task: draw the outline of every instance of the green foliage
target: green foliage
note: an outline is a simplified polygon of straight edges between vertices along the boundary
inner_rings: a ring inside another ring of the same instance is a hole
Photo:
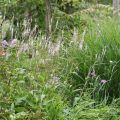
[[[0,110],[1,108],[0,117],[2,119],[9,119],[14,120],[21,119],[51,120],[55,119],[56,120],[74,120],[72,119],[79,120],[88,119],[94,120],[99,119],[104,120],[108,119],[119,120],[120,109],[119,108],[119,98],[114,100],[110,105],[106,105],[107,98],[103,102],[99,102],[91,96],[90,92],[99,84],[94,84],[94,79],[88,78],[83,81],[79,81],[83,79],[82,78],[86,77],[88,70],[91,65],[93,58],[90,59],[89,55],[90,51],[86,52],[86,56],[84,53],[84,50],[82,50],[83,54],[82,54],[76,44],[76,48],[74,43],[70,49],[70,45],[67,49],[69,49],[68,54],[61,50],[62,54],[59,58],[60,62],[56,57],[54,58],[55,62],[47,62],[46,64],[42,63],[41,59],[47,59],[47,52],[42,43],[42,48],[38,43],[41,41],[31,41],[27,44],[29,44],[29,50],[26,52],[21,52],[19,55],[19,49],[23,43],[17,43],[17,46],[12,48],[8,47],[5,52],[10,53],[5,56],[1,56],[0,59],[1,63],[0,64],[0,80],[1,78],[0,85]],[[53,77],[52,79],[51,73],[55,75],[60,75],[60,80],[55,83]],[[40,53],[30,59],[28,54],[32,49],[32,55],[35,55],[37,49]],[[92,66],[97,69],[100,62],[99,62],[95,64]],[[58,63],[62,67],[57,71],[58,67],[55,63]],[[86,38],[90,35],[88,31]],[[94,55],[94,50],[90,47],[93,53]],[[96,75],[102,71],[97,71]],[[90,44],[86,39],[87,45]],[[83,63],[81,60],[84,60],[84,65]],[[79,70],[75,72],[74,70]],[[87,83],[92,83],[90,85]]]
[[[38,64],[38,59],[36,58],[30,58],[28,57],[28,53],[20,53],[18,57],[19,50],[16,46],[15,48],[7,48],[7,53],[9,53],[9,56],[1,56],[0,59],[1,63],[0,72],[0,80],[1,78],[0,85],[0,91],[1,89],[0,98],[0,107],[1,111],[0,116],[1,119],[9,119],[13,120],[20,119],[37,119],[35,120],[44,119],[42,120],[47,119],[49,120],[54,119],[59,119],[59,120],[63,119],[62,115],[62,111],[64,107],[64,105],[62,99],[59,94],[57,94],[55,87],[52,87],[47,84],[47,82],[49,78],[48,71],[44,70],[44,68],[45,64],[40,66],[41,62],[40,64],[42,58],[40,56],[39,63],[39,67]],[[35,42],[30,48],[35,50],[35,47],[39,48]],[[40,48],[38,52],[42,51]]]
[[[17,38],[19,35],[23,41],[16,41],[13,48],[8,36],[8,44],[5,46],[0,44],[0,119],[3,120],[70,120],[120,120],[120,83],[119,79],[120,73],[120,44],[119,35],[120,31],[119,18],[117,22],[111,17],[112,13],[112,9],[110,6],[102,5],[95,5],[89,6],[92,4],[84,1],[73,0],[59,1],[52,1],[52,5],[54,9],[53,16],[53,32],[51,35],[51,40],[62,43],[59,53],[53,55],[50,51],[54,52],[56,49],[56,44],[51,42],[47,43],[44,36],[40,36],[34,41],[34,35],[28,30],[28,38],[26,42],[25,40],[24,32],[29,29],[33,29],[36,24],[39,30],[44,30],[44,1],[28,0],[25,1],[21,0],[3,0],[0,5],[2,15],[7,17],[4,19],[10,19],[6,21],[2,27],[2,35],[7,28],[10,29],[10,37],[13,29]],[[72,4],[72,10],[60,8]],[[29,22],[25,25],[23,24],[25,19]],[[39,5],[39,11],[36,10]]]
[[[69,44],[69,47],[65,48],[65,51],[63,47],[63,50],[61,59],[59,59],[61,64],[58,64],[58,71],[60,75],[60,77],[72,86],[72,90],[76,90],[77,89],[76,95],[80,95],[85,91],[89,91],[95,99],[101,100],[102,99],[108,99],[109,103],[114,97],[117,98],[120,96],[119,90],[120,86],[119,87],[120,66],[119,61],[120,57],[119,50],[119,43],[120,45],[119,38],[119,34],[118,34],[120,29],[118,25],[119,23],[112,22],[114,21],[110,19],[108,21],[108,19],[100,23],[94,21],[94,23],[91,21],[85,35],[83,36],[84,40],[85,41],[79,41],[76,43]],[[108,82],[105,84],[101,83],[101,80],[105,80]],[[83,47],[81,51],[81,46],[83,43]],[[75,96],[75,93],[73,93],[72,97]]]

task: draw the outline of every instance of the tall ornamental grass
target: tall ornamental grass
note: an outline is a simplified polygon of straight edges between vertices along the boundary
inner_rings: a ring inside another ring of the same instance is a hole
[[[77,95],[83,95],[86,91],[90,93],[92,98],[96,99],[99,101],[104,99],[105,100],[109,102],[111,102],[112,99],[117,98],[120,96],[120,26],[118,21],[114,23],[114,19],[108,18],[103,21],[99,22],[101,23],[95,21],[91,21],[88,26],[85,33],[84,38],[82,38],[80,42],[71,44],[66,48],[64,47],[61,53],[61,56],[58,62],[58,72],[60,76],[61,80],[65,81],[71,86],[70,91],[72,91],[69,97],[73,98]],[[82,48],[81,46],[82,43]]]

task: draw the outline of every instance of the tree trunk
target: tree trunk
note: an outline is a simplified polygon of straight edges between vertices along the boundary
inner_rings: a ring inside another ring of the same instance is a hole
[[[46,39],[48,40],[50,36],[52,28],[51,24],[52,26],[52,13],[50,0],[46,0],[45,2],[46,6],[46,13],[45,17],[46,27]]]
[[[116,15],[117,16],[119,12],[119,10],[120,0],[113,0],[113,15]]]

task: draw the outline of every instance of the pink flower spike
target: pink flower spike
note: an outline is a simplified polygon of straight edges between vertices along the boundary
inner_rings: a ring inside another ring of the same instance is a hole
[[[90,74],[92,77],[96,77],[95,71],[94,71]]]
[[[12,41],[11,39],[10,46],[11,47],[15,47],[17,43],[17,39],[13,39]]]
[[[7,48],[9,45],[7,41],[5,40],[4,39],[1,43],[3,48]]]
[[[107,83],[107,80],[101,80],[102,85],[103,84]]]
[[[28,44],[25,43],[21,46],[20,51],[22,52],[26,52],[27,51],[29,47]]]

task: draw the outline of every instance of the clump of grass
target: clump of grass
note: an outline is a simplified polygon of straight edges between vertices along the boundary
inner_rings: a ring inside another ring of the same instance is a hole
[[[77,45],[73,44],[68,47],[65,49],[63,48],[62,56],[59,60],[58,67],[58,71],[62,80],[65,81],[72,86],[72,89],[75,90],[77,89],[76,96],[77,94],[82,95],[82,93],[86,91],[93,95],[92,96],[92,97],[98,100],[108,99],[108,104],[114,98],[118,98],[120,95],[119,89],[120,87],[119,79],[120,73],[120,53],[119,55],[120,48],[119,43],[120,45],[119,35],[120,31],[120,27],[118,22],[114,22],[113,19],[108,19],[103,21],[94,23],[91,22],[88,27],[86,33],[84,37],[84,41],[82,49]],[[72,96],[75,96],[75,94],[72,94]]]

